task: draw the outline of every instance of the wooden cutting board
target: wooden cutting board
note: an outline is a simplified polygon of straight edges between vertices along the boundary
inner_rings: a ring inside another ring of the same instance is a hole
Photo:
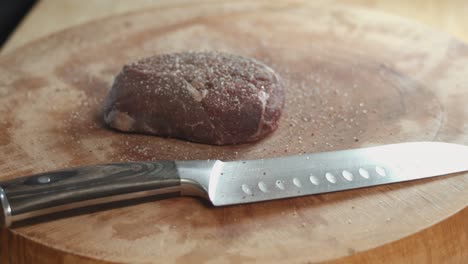
[[[177,5],[114,17],[73,28],[32,43],[0,59],[0,168],[2,180],[44,171],[87,164],[136,160],[181,159],[252,159],[409,141],[434,140],[468,144],[468,45],[404,19],[347,7],[315,8],[303,1],[288,1],[261,3],[239,1],[231,4],[201,3]],[[115,262],[142,263],[184,263],[188,262],[217,263],[260,262],[299,263],[333,261],[349,263],[411,261],[449,261],[461,263],[467,257],[467,234],[468,174],[458,174],[441,178],[254,204],[217,208],[193,198],[177,198],[96,210],[79,210],[72,213],[28,221],[1,232],[0,263],[92,263]],[[221,50],[253,57],[265,62],[281,74],[287,86],[287,101],[280,127],[273,135],[255,144],[218,147],[150,136],[117,133],[103,126],[100,107],[113,79],[124,63],[140,57],[181,50]]]

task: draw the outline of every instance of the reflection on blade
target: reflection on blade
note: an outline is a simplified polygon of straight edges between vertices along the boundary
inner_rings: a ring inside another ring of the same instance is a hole
[[[454,144],[433,142],[415,142],[380,146],[374,147],[303,155],[261,160],[225,162],[219,170],[220,174],[217,178],[216,186],[210,185],[210,199],[214,205],[224,205],[254,202],[338,191],[405,181],[454,173],[468,170],[468,147]]]

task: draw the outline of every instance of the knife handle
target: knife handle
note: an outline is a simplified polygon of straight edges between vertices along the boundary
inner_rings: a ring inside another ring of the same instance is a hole
[[[0,201],[3,211],[0,215],[0,227],[8,227],[14,222],[28,218],[75,208],[135,198],[168,194],[181,195],[181,182],[175,161],[158,161],[156,162],[139,162],[108,164],[89,166],[50,172],[15,179],[0,183]]]

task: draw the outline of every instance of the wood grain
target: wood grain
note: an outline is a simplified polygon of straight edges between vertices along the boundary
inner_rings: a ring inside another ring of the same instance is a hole
[[[451,217],[426,229],[404,238],[378,248],[356,254],[337,260],[329,262],[330,264],[349,263],[465,263],[468,258],[468,253],[467,249],[468,241],[468,229],[467,225],[468,213],[468,208],[465,207],[462,211]]]
[[[282,2],[214,4],[185,4],[128,14],[81,26],[30,44],[0,59],[0,115],[4,118],[0,124],[0,167],[3,179],[70,166],[118,161],[170,159],[240,159],[268,157],[414,140],[437,140],[468,144],[468,111],[464,104],[468,98],[465,76],[468,72],[468,47],[463,43],[403,19],[357,9],[340,7],[320,8],[303,1]],[[113,262],[145,263],[162,260],[166,263],[205,262],[311,262],[345,260],[349,256],[369,256],[398,249],[401,241],[412,242],[440,232],[437,224],[467,207],[468,174],[459,174],[443,178],[249,205],[214,208],[195,199],[180,198],[109,209],[99,212],[84,212],[57,218],[43,219],[2,232],[1,260],[8,263],[50,263],[68,260],[80,263]],[[267,63],[283,76],[288,88],[285,112],[279,129],[270,137],[256,144],[218,147],[147,136],[116,133],[103,127],[100,115],[101,103],[121,65],[137,57],[186,49],[217,49],[254,57]],[[458,239],[462,246],[440,251],[433,250],[427,259],[440,259],[448,252],[463,259],[464,232],[445,232],[435,247],[444,247],[449,238]],[[464,222],[458,216],[452,220],[463,230]],[[428,256],[423,245],[419,254]],[[350,258],[355,262],[367,257]]]

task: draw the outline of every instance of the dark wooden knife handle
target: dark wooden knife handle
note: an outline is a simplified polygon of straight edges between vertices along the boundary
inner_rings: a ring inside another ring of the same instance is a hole
[[[3,213],[0,217],[0,223],[4,228],[16,221],[41,215],[80,207],[105,203],[126,199],[174,193],[180,195],[180,186],[181,182],[175,161],[158,161],[156,162],[138,162],[96,165],[50,172],[19,178],[0,183],[0,197]]]

